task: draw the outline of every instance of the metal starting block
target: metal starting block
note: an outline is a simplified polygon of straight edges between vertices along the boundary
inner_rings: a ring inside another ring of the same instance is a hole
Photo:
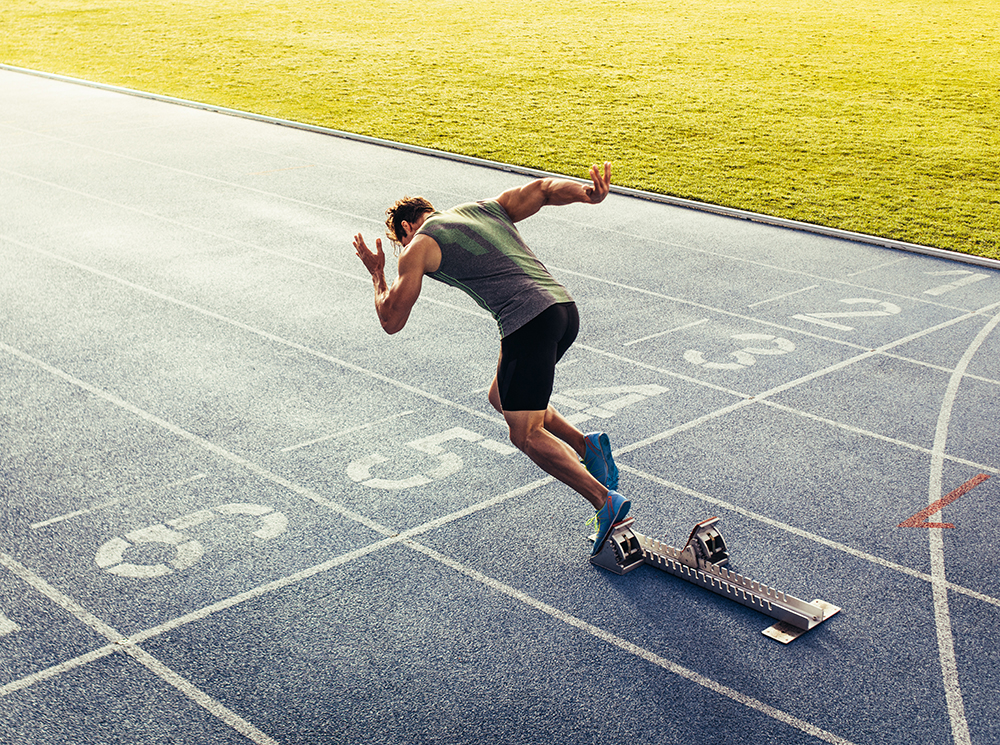
[[[763,634],[786,644],[839,612],[840,608],[818,599],[810,603],[761,584],[725,568],[729,558],[727,546],[717,527],[720,518],[713,517],[695,524],[683,550],[633,531],[634,518],[629,518],[615,525],[598,554],[591,557],[591,563],[620,575],[624,575],[641,565],[647,564],[728,598],[778,620],[777,624],[765,630]]]

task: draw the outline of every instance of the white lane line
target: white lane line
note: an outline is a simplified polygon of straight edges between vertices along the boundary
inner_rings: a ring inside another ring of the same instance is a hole
[[[1000,307],[1000,301],[975,311],[970,311],[946,321],[910,334],[876,348],[813,372],[799,378],[776,386],[753,397],[758,400],[770,397],[796,387],[802,384],[826,375],[908,343],[945,329]]]
[[[384,539],[351,551],[295,573],[272,581],[204,607],[133,635],[128,641],[138,643],[227,609],[239,604],[279,590],[319,574],[416,537],[442,526],[526,494],[554,481],[553,477],[545,477],[529,484],[406,530]]]
[[[117,505],[121,500],[116,498],[84,509],[78,510],[31,524],[28,528],[36,530],[80,516],[88,514]]]
[[[279,452],[286,453],[301,449],[323,442],[377,426],[381,424],[387,423],[396,419],[412,415],[415,411],[409,410],[381,419],[334,433],[326,435],[301,443],[283,448]]]
[[[350,279],[366,284],[370,284],[370,276],[363,276],[357,273],[344,271],[316,262],[235,238],[230,235],[219,233],[137,208],[130,205],[118,203],[92,194],[34,177],[0,168],[0,173],[7,173],[42,185],[106,204],[116,209],[130,212],[154,220],[186,230],[215,238],[240,247]],[[493,319],[490,315],[476,308],[457,305],[431,297],[428,293],[421,296],[421,301],[444,307],[459,313],[489,319]],[[44,250],[23,243],[11,237],[0,235],[1,238],[21,247],[47,254]]]
[[[459,562],[415,541],[406,541],[405,545],[443,565],[448,567],[480,584],[514,599],[565,624],[592,636],[606,644],[614,646],[645,661],[784,724],[826,742],[838,745],[851,745],[851,742],[794,716],[735,690],[658,655],[623,638],[535,598],[513,587],[468,567]]]
[[[87,653],[34,673],[17,680],[8,683],[0,687],[0,697],[8,695],[27,688],[38,683],[57,677],[64,673],[115,653],[121,651],[121,645],[114,643],[104,646]]]
[[[112,394],[94,386],[0,341],[0,349],[61,379],[96,396],[101,399],[135,415],[144,421],[162,428],[191,443],[293,493],[329,509],[335,513],[361,524],[382,535],[393,535],[392,530],[340,504],[326,498],[312,490],[294,483],[265,468],[126,401]]]
[[[710,319],[700,319],[702,320],[695,321],[663,331],[652,334],[632,341],[627,342],[622,346],[627,347],[664,336],[671,333],[703,324],[709,322]]]
[[[120,650],[122,645],[135,645],[167,632],[207,617],[242,603],[282,589],[317,575],[428,532],[434,529],[521,496],[556,481],[548,476],[523,486],[394,535],[351,551],[300,571],[263,584],[256,587],[132,635],[115,643],[12,682],[0,688],[0,696],[22,689]]]
[[[110,281],[183,308],[270,341],[381,382],[451,408],[456,409],[498,426],[506,427],[505,422],[497,416],[464,406],[458,403],[344,360],[329,355],[312,348],[215,312],[108,273],[98,269],[12,238],[0,234],[0,239]]]
[[[939,656],[953,736],[956,745],[971,745],[971,738],[966,717],[954,641],[946,582],[946,565],[944,551],[943,529],[939,528],[928,528],[931,572],[935,580],[933,586],[934,610],[939,650]],[[972,359],[990,334],[1000,323],[1000,314],[997,314],[983,327],[963,354],[950,379],[942,401],[935,433],[929,478],[928,505],[936,504],[942,497],[943,490],[942,478],[948,432],[954,404],[962,378]]]
[[[854,277],[869,272],[889,267],[907,260],[910,257],[904,256],[904,257],[863,269],[853,273],[845,275],[847,277]]]
[[[316,202],[297,199],[274,191],[259,189],[232,181],[222,179],[129,155],[119,151],[111,151],[74,141],[63,137],[15,127],[9,127],[14,130],[33,135],[37,135],[76,148],[85,148],[111,157],[134,162],[222,185],[234,189],[248,191],[256,194],[361,221],[381,225],[378,219],[334,209]],[[593,225],[595,229],[618,236],[640,239],[689,251],[749,265],[869,291],[874,291],[958,310],[965,309],[928,301],[923,298],[888,292],[882,289],[869,287],[831,277],[827,277],[743,257],[710,250],[691,245],[662,240],[649,236]],[[122,205],[90,193],[79,191],[8,169],[0,169],[4,173],[69,191],[125,209],[133,209],[126,205]],[[572,222],[556,215],[548,218],[554,222]],[[326,169],[337,170],[327,164],[321,164]],[[911,257],[905,256],[891,264],[903,261]],[[194,226],[186,225],[193,230],[201,230]],[[302,157],[293,159],[303,161]],[[871,270],[866,269],[856,274]]]
[[[677,379],[702,387],[718,391],[739,398],[750,398],[751,394],[738,391],[668,369],[630,358],[576,341],[570,349],[583,350],[615,361],[624,363],[634,368],[644,369],[658,374]]]
[[[852,425],[840,422],[789,406],[766,399],[759,402],[763,405],[786,412],[798,417],[808,419],[864,437],[881,441],[917,452],[929,455],[933,453],[932,449],[887,436]],[[992,466],[945,454],[945,460],[995,474],[1000,475],[1000,466]]]
[[[179,674],[138,646],[124,645],[123,651],[135,659],[160,678],[174,687],[193,701],[238,732],[259,745],[280,745],[279,743],[217,700],[210,696]]]
[[[879,557],[788,524],[679,484],[627,465],[618,464],[620,470],[692,497],[709,504],[729,510],[744,517],[821,545],[844,553],[884,568],[933,584],[938,581],[931,575]],[[947,581],[943,582],[949,590],[995,606],[1000,607],[1000,599]]]
[[[141,636],[143,640],[152,635],[183,624],[256,596],[268,592],[329,568],[336,566],[394,543],[408,540],[418,534],[481,509],[485,509],[510,497],[515,493],[508,493],[492,500],[473,506],[451,516],[433,521],[417,528],[390,537],[385,540],[358,550],[351,555],[335,559],[284,580],[278,580],[254,591],[237,596],[230,600],[221,602],[171,623],[166,624]],[[228,723],[249,736],[255,736],[258,731],[225,707],[211,699],[163,666],[159,666],[145,653],[134,646],[134,641],[121,640],[118,632],[113,632],[118,638],[113,640],[124,642],[124,649],[145,665],[197,702],[208,709]],[[0,343],[0,347],[20,358],[38,365],[48,371],[134,413],[142,418],[165,428],[218,454],[226,454],[224,457],[249,467],[256,473],[264,471],[261,467],[257,466],[194,436],[180,428],[143,411],[113,396],[86,384],[56,369],[4,344]],[[719,684],[667,661],[624,640],[609,636],[606,640],[610,641],[656,664],[663,664],[676,673],[688,677],[687,673],[696,676],[696,682],[737,700],[743,701],[748,705],[757,709],[755,700],[724,687],[715,688]],[[920,577],[920,573],[883,561],[844,546],[839,546],[833,542],[820,539],[820,542],[890,567],[895,568]],[[776,521],[769,522],[797,534],[809,536],[805,531],[800,531],[789,526],[784,526]],[[746,405],[752,402],[744,400],[726,408],[733,409]],[[599,635],[608,633],[588,624],[584,625],[589,629],[594,629]],[[534,485],[530,485],[524,489],[534,488],[550,480],[544,479]],[[794,720],[791,724],[800,728],[799,720]],[[773,710],[780,717],[788,716],[777,710]],[[800,722],[802,726],[813,728],[808,723]],[[511,588],[514,593],[528,597]],[[269,740],[260,739],[255,742],[268,742]],[[564,614],[568,620],[574,617]],[[735,506],[731,506],[735,511],[740,512]],[[562,612],[552,609],[555,613],[562,614]],[[261,737],[268,737],[259,732]],[[838,740],[827,740],[833,742]]]
[[[949,373],[953,372],[953,368],[948,367],[900,355],[885,352],[884,355],[889,358],[909,363],[918,366],[943,372]],[[966,373],[963,379],[974,380],[992,385],[1000,386],[1000,379],[986,377],[981,375]]]
[[[88,627],[115,644],[126,638],[115,629],[102,621],[26,567],[4,552],[0,552],[0,565],[9,570],[27,584]]]
[[[817,283],[813,285],[765,300],[754,303],[747,306],[749,308],[753,308],[790,297],[820,287]]]
[[[0,637],[12,634],[20,631],[21,627],[15,622],[0,611]]]
[[[5,553],[0,552],[0,565],[8,569],[34,590],[71,614],[91,629],[107,639],[122,651],[135,659],[161,679],[172,686],[233,728],[259,745],[278,745],[278,743],[222,704],[206,694],[180,675],[140,648],[127,642],[122,634],[96,617],[69,597]],[[111,654],[107,645],[85,656],[90,661]],[[38,678],[52,677],[58,673],[51,668]],[[26,686],[12,687],[12,691]]]
[[[121,498],[116,498],[103,503],[31,524],[30,529],[35,530],[55,524],[80,516],[92,513],[96,511],[114,506],[121,502]],[[206,478],[208,474],[198,474],[191,477],[166,484],[157,488],[145,490],[129,498],[135,500],[172,488]]]

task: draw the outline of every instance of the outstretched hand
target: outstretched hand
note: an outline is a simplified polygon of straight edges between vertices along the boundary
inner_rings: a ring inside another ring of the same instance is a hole
[[[380,238],[376,238],[376,251],[372,252],[367,246],[361,234],[360,233],[355,236],[353,243],[356,253],[374,279],[375,278],[384,277],[385,256],[382,247],[382,243]]]
[[[608,194],[610,189],[611,173],[611,166],[610,162],[604,162],[603,167],[603,174],[596,164],[590,167],[590,176],[593,182],[592,186],[585,186],[584,191],[588,199],[589,203],[594,204],[600,203]]]

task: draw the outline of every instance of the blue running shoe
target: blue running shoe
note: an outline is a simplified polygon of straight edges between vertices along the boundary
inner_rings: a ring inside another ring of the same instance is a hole
[[[618,469],[613,460],[609,438],[605,433],[595,433],[585,435],[586,450],[583,460],[584,465],[594,478],[612,491],[617,489],[619,477]]]
[[[597,532],[592,551],[592,555],[598,554],[602,547],[613,526],[625,518],[630,508],[630,501],[615,491],[609,491],[605,506],[596,512],[594,516],[588,523],[597,522]]]

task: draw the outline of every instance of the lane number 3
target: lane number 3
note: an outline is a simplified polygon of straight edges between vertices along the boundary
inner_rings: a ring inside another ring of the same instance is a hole
[[[795,347],[794,343],[787,339],[765,334],[746,333],[733,335],[732,339],[742,342],[755,342],[729,354],[736,362],[716,362],[706,360],[702,352],[695,350],[687,350],[684,355],[685,360],[692,364],[715,370],[740,370],[755,364],[757,356],[781,355],[794,351]]]

